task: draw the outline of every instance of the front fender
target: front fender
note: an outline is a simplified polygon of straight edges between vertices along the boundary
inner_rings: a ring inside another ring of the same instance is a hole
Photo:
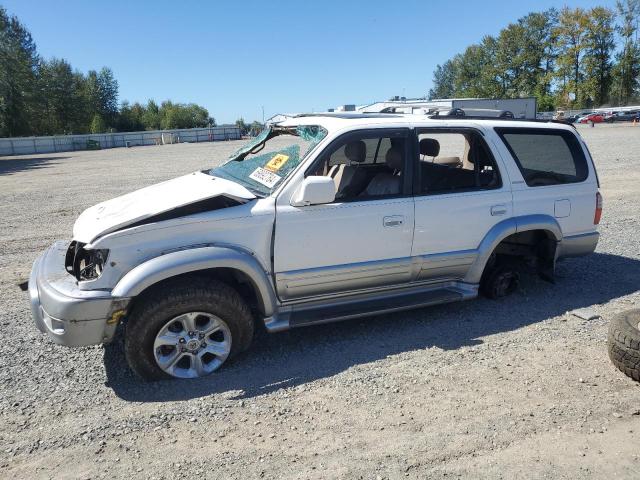
[[[113,289],[112,296],[117,297],[135,297],[151,286],[163,280],[183,274],[203,270],[217,268],[229,268],[243,273],[249,278],[255,289],[265,316],[270,316],[274,313],[276,306],[275,295],[268,274],[254,256],[247,252],[229,247],[211,246],[205,246],[177,251],[161,255],[145,262],[135,267],[124,276]]]
[[[548,231],[557,243],[562,240],[562,231],[556,219],[548,215],[535,214],[509,218],[504,220],[493,226],[483,239],[478,248],[478,256],[465,276],[464,281],[469,283],[476,284],[480,282],[485,267],[491,255],[495,249],[504,239],[513,234],[527,231],[538,230]]]

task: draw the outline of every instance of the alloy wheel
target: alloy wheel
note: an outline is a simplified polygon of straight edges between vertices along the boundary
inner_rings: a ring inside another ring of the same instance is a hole
[[[230,354],[232,341],[230,329],[224,321],[215,315],[205,312],[188,312],[170,319],[159,331],[155,338],[153,346],[156,363],[165,373],[178,378],[195,378],[208,375],[220,367]]]

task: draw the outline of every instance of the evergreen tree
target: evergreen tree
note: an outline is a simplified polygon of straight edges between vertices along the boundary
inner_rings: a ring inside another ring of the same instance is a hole
[[[602,105],[608,101],[612,78],[612,54],[615,47],[614,30],[614,14],[611,10],[601,7],[595,7],[589,11],[589,21],[587,25],[586,41],[587,45],[584,61],[585,67],[585,93],[594,105]]]
[[[457,75],[455,59],[451,60],[447,60],[443,65],[437,65],[433,75],[433,86],[429,93],[429,99],[439,99],[451,98],[456,95],[454,82]]]
[[[93,133],[105,133],[107,129],[107,127],[104,121],[104,120],[100,114],[96,113],[93,117],[90,128],[90,132]]]
[[[113,74],[112,70],[107,67],[103,67],[97,75],[96,79],[99,103],[99,112],[109,126],[115,124],[118,113],[118,83]]]
[[[147,104],[146,108],[142,116],[142,122],[144,129],[149,130],[156,130],[160,129],[160,122],[161,120],[159,108],[154,100],[149,100]]]
[[[55,58],[48,61],[42,61],[39,68],[38,86],[41,93],[40,104],[42,115],[42,121],[39,134],[69,133],[83,133],[87,129],[83,124],[84,104],[81,92],[83,79],[82,74],[73,72],[70,65],[64,60]]]
[[[561,12],[552,9],[542,12],[532,12],[501,30],[497,37],[486,36],[480,44],[470,46],[461,54],[436,67],[430,97],[498,96],[510,98],[515,97],[536,96],[540,110],[551,110],[557,106],[587,107],[606,104],[610,99],[625,104],[640,95],[640,45],[637,40],[637,31],[640,18],[640,0],[619,0],[617,7],[619,23],[615,28],[616,14],[605,7],[595,7],[589,10],[564,8]],[[620,36],[621,49],[616,53],[616,30]]]
[[[237,120],[236,119],[235,125],[239,128],[242,135],[245,135],[248,131],[248,126],[245,122],[243,118],[242,117]]]
[[[583,85],[582,81],[584,77],[584,65],[583,61],[587,45],[587,29],[589,17],[586,11],[581,8],[571,9],[565,6],[560,13],[558,25],[556,29],[557,41],[560,53],[557,59],[558,68],[556,75],[561,83],[560,92],[565,103],[578,107],[584,105]]]
[[[614,83],[612,95],[620,105],[625,105],[636,95],[640,96],[640,46],[637,37],[640,14],[640,0],[627,0],[623,1],[619,0],[616,7],[619,19],[619,23],[617,26],[617,31],[623,42],[623,47],[616,57],[617,63],[614,69]]]
[[[37,104],[38,93],[36,89],[36,80],[39,60],[36,50],[36,46],[30,34],[15,16],[9,16],[4,8],[0,7],[0,135],[7,136],[28,135],[36,132]]]

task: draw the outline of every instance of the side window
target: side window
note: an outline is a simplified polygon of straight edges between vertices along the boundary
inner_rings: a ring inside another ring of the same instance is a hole
[[[388,138],[367,138],[360,140],[365,143],[366,151],[366,155],[364,161],[359,163],[366,164],[370,164],[378,162],[384,162],[384,153],[390,147]],[[329,166],[344,164],[350,165],[352,163],[345,151],[348,144],[345,144],[339,148],[332,154],[329,160]],[[380,158],[380,152],[382,152],[382,158]]]
[[[481,190],[499,188],[501,184],[499,172],[492,154],[482,138],[478,133],[471,131],[429,131],[421,130],[418,135],[419,145],[419,170],[420,178],[419,193],[428,194],[448,193],[459,191]]]
[[[588,168],[586,159],[578,141],[572,133],[564,130],[536,129],[509,129],[495,128],[497,132],[509,150],[520,170],[527,185],[531,187],[581,182],[588,178]]]
[[[406,149],[406,140],[404,136],[384,134],[379,136],[369,135],[362,137],[350,135],[343,141],[338,142],[322,159],[321,164],[314,168],[313,175],[319,175],[330,176],[334,181],[336,192],[336,201],[349,201],[388,196],[395,196],[401,194],[403,189]]]

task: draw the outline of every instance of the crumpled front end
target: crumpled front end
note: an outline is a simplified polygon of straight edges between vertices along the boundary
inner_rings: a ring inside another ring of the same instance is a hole
[[[69,248],[69,242],[58,241],[54,244],[34,262],[30,276],[28,288],[33,319],[39,330],[46,334],[56,343],[68,346],[84,346],[109,342],[113,338],[117,325],[126,312],[130,299],[126,298],[114,298],[109,291],[99,290],[81,290],[78,286],[76,278],[65,269],[65,262]]]

